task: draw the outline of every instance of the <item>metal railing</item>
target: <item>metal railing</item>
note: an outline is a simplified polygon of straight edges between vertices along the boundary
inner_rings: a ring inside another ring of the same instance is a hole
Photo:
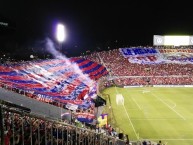
[[[66,123],[61,121],[51,119],[35,115],[25,111],[26,110],[18,109],[16,105],[15,107],[11,107],[3,101],[0,101],[0,136],[1,142],[0,140],[1,145],[3,145],[8,143],[12,145],[18,144],[27,145],[120,145],[118,144],[124,145],[125,143],[124,141],[116,138],[112,136],[105,135],[104,133],[96,133],[94,129],[82,128],[77,127]]]

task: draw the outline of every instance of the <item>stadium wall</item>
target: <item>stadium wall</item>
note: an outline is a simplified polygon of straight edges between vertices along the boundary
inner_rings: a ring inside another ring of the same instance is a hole
[[[6,89],[0,87],[0,100],[9,101],[7,102],[13,103],[20,106],[26,107],[30,109],[31,109],[31,113],[40,115],[48,118],[52,118],[61,119],[61,113],[63,113],[67,112],[67,110],[62,108],[57,107],[53,105],[39,101],[36,100],[22,95],[14,92],[10,90],[6,90]],[[70,117],[69,118],[70,120]]]
[[[100,94],[106,88],[115,86],[118,87],[128,88],[135,87],[193,87],[193,83],[192,81],[186,84],[184,82],[180,83],[178,82],[177,84],[173,83],[174,84],[170,84],[158,83],[160,84],[151,83],[151,81],[148,81],[148,80],[156,78],[157,79],[167,79],[177,78],[175,79],[185,78],[190,80],[191,76],[183,75],[185,76],[172,75],[170,76],[113,76],[109,77],[109,76],[101,78],[98,82],[98,86],[97,93]],[[138,85],[139,84],[133,85],[126,85],[122,82],[127,79],[142,79],[144,84]],[[118,79],[119,81],[119,82],[117,81]]]
[[[193,85],[137,85],[135,86],[124,86],[124,88],[128,88],[139,87],[193,87]]]

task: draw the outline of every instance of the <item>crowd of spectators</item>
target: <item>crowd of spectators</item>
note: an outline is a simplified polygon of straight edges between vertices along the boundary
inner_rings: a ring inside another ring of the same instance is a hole
[[[28,114],[23,112],[11,111],[7,109],[3,111],[3,119],[1,118],[0,122],[3,121],[4,145],[12,145],[10,144],[19,145],[47,145],[76,145],[74,144],[81,145],[101,144],[107,145],[105,144],[113,145],[117,142],[121,142],[125,144],[125,138],[119,141],[118,134],[111,126],[105,126],[101,128],[97,126],[89,126],[84,124],[80,128],[75,120],[72,125],[67,122],[62,122],[45,118],[41,118],[37,116]],[[2,143],[1,139],[2,135],[1,134],[0,141]],[[2,127],[1,129],[0,133],[2,131]]]
[[[109,75],[113,77],[117,77],[117,79],[114,79],[114,83],[118,85],[150,85],[148,84],[157,85],[192,85],[193,83],[193,78],[192,80],[193,72],[193,64],[168,63],[146,64],[141,64],[133,63],[129,62],[127,58],[123,57],[123,56],[119,50],[120,49],[115,49],[113,50],[97,52],[91,54],[84,57],[93,61],[95,61],[102,64],[106,67],[109,72]],[[109,81],[104,85],[108,85],[107,86],[113,82]]]
[[[103,141],[105,145],[108,142],[113,144],[113,140],[115,142],[119,139],[119,134],[113,127],[109,125],[105,125],[99,128],[99,124],[89,124],[82,122],[78,121],[76,115],[81,112],[84,113],[93,110],[86,110],[78,109],[78,110],[70,112],[72,116],[70,121],[64,118],[60,121],[66,125],[62,124],[61,126],[60,122],[56,123],[53,121],[50,122],[45,120],[48,118],[41,119],[34,117],[29,117],[27,114],[26,116],[15,113],[13,113],[6,111],[4,113],[4,128],[6,129],[4,132],[4,137],[5,145],[16,144],[32,144],[36,145],[41,144],[45,144],[50,145],[51,143],[55,144],[62,145],[68,142],[70,142],[67,144],[75,144],[75,136],[77,133],[77,144],[83,145],[84,144],[99,144],[99,135],[106,136]],[[1,87],[10,91],[13,91],[20,94],[30,97],[30,96],[28,92],[20,91],[17,89],[7,85],[1,84]],[[55,102],[47,102],[47,103],[60,107],[64,107],[62,103],[57,102],[53,101]],[[51,130],[57,130],[58,134],[57,139],[54,133],[52,135]],[[31,98],[37,99],[35,95],[32,95]],[[75,132],[77,131],[77,127],[79,127],[80,132]],[[122,139],[124,144],[125,143],[125,139],[121,138],[121,141]],[[57,129],[53,126],[59,126],[59,129]],[[30,129],[34,130],[30,134]],[[61,133],[64,135],[62,139],[61,134]],[[45,139],[45,132],[47,137]],[[43,101],[44,103],[44,100],[40,100],[38,101]],[[62,133],[62,131],[67,133]],[[89,134],[90,136],[87,135]]]
[[[6,131],[4,133],[4,141],[7,143],[4,145],[15,144],[53,144],[61,144],[71,142],[70,144],[74,144],[75,142],[82,145],[85,144],[99,144],[99,137],[102,137],[96,133],[103,134],[104,142],[112,143],[118,138],[118,134],[113,127],[109,126],[105,126],[100,129],[97,125],[94,127],[89,127],[86,129],[77,129],[77,120],[75,119],[73,123],[75,123],[70,125],[69,122],[65,122],[65,124],[50,122],[45,120],[27,116],[19,115],[15,113],[11,113],[5,110],[4,114],[5,118],[4,122]],[[104,81],[103,84],[106,87],[114,85],[122,86],[135,85],[193,85],[193,64],[168,63],[156,64],[141,64],[133,63],[129,62],[127,58],[124,58],[118,49],[114,49],[114,50],[95,52],[85,56],[80,56],[95,62],[96,62],[105,66],[109,72],[109,76],[115,79]],[[26,93],[25,95],[32,98],[39,99],[34,96],[27,92],[19,92],[13,88],[6,88],[21,94]],[[48,103],[51,100],[42,100]],[[8,62],[13,65],[14,65],[14,62]],[[6,86],[1,85],[4,89]],[[82,128],[87,126],[81,125]],[[61,106],[55,102],[60,108]],[[109,139],[109,136],[114,137]],[[76,138],[76,141],[72,140]]]
[[[118,85],[119,86],[126,86],[133,85],[131,86],[146,85],[193,85],[193,78],[191,77],[154,77],[146,78],[148,77],[142,78],[138,77],[140,78],[126,78],[114,79],[114,84]],[[111,87],[111,81],[109,81],[104,85],[108,86],[110,85]]]

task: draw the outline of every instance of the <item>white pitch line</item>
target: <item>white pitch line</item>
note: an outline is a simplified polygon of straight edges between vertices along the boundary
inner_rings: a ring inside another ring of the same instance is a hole
[[[173,108],[167,104],[167,103],[157,96],[152,93],[151,94],[159,100],[169,108],[174,112],[181,118],[184,120],[186,120],[184,117]]]
[[[172,102],[174,101],[168,100],[170,102],[174,104],[175,105],[171,108],[175,108],[176,107],[176,103]]]
[[[145,119],[141,118],[137,118],[139,119],[131,119],[134,120],[153,120],[157,121],[168,120],[179,120],[179,118],[177,119],[178,118],[171,119],[173,118],[143,118]]]
[[[127,111],[123,103],[123,107],[125,111],[129,121],[135,134],[137,138],[138,141],[139,139],[139,135],[137,135],[136,131],[133,124]],[[119,93],[116,87],[115,88],[115,89],[117,93],[118,95]]]
[[[176,106],[176,104],[173,104],[175,105],[171,108],[175,108]]]
[[[139,135],[137,135],[136,131],[131,120],[127,111],[124,105],[123,106],[124,108],[127,116],[132,127],[135,134],[137,138],[138,139],[139,139]]]
[[[127,110],[138,110],[140,109],[132,108],[127,108]]]
[[[189,141],[188,140],[192,141],[193,139],[189,138],[191,139],[185,139],[181,138],[177,139],[171,139],[173,138],[169,139],[164,139],[161,138],[157,139],[147,139],[150,140],[166,140],[169,141],[169,140],[173,141],[171,140],[176,141],[174,140],[179,141],[187,141],[185,140]]]
[[[143,109],[140,107],[140,106],[132,96],[132,99],[138,107],[140,111],[141,110]]]
[[[132,99],[138,107],[140,111],[141,110],[143,109],[140,107],[140,106],[133,97],[131,97]],[[128,91],[128,90],[127,89],[127,91]]]
[[[175,108],[176,107],[176,103],[170,100],[165,100],[168,102],[169,102],[173,104],[173,107],[170,108]]]

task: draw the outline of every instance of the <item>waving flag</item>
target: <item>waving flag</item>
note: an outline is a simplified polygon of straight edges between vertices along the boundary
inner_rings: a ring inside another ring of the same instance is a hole
[[[101,127],[105,125],[106,127],[108,123],[107,119],[108,121],[108,114],[102,114],[97,118],[99,119],[97,119],[99,123],[99,127]]]
[[[46,97],[50,99],[59,101],[65,103],[69,103],[67,102],[73,103],[78,101],[76,100],[83,100],[78,102],[80,106],[84,104],[84,97],[85,95],[89,94],[90,88],[96,85],[91,83],[90,84],[89,79],[95,80],[99,79],[102,76],[108,73],[105,67],[92,61],[81,58],[71,58],[70,60],[71,64],[67,63],[64,59],[58,59],[46,60],[34,62],[27,62],[15,65],[10,65],[6,64],[4,65],[0,65],[0,82],[6,84],[10,85],[13,87],[27,91],[32,92],[37,95],[45,98]],[[72,66],[73,63],[77,64],[81,71],[89,76],[89,78],[83,76],[76,72]]]
[[[83,122],[90,123],[94,121],[92,120],[96,118],[95,117],[93,114],[87,113],[76,113],[77,120],[81,122]]]

